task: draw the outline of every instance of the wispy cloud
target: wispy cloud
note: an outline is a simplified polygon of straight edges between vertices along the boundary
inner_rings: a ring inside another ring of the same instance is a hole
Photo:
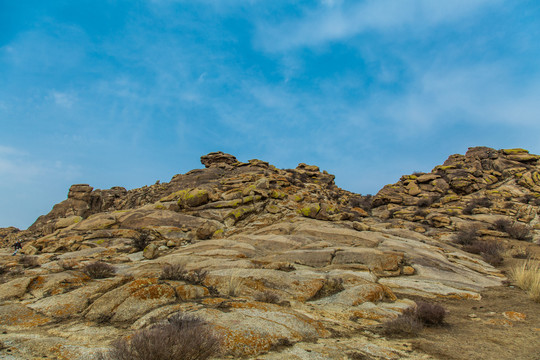
[[[353,2],[344,4],[334,1],[323,1],[324,7],[313,10],[308,10],[299,18],[278,23],[261,22],[258,27],[258,42],[266,51],[273,52],[277,51],[281,52],[300,47],[321,45],[327,42],[343,40],[367,31],[377,31],[381,32],[411,30],[417,31],[441,24],[451,23],[461,18],[471,15],[488,6],[496,5],[501,0],[463,0],[443,1],[421,0],[404,1],[388,0],[367,0],[359,3]]]

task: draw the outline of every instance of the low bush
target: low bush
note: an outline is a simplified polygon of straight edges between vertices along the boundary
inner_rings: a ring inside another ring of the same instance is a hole
[[[416,336],[421,331],[424,326],[439,326],[444,324],[444,319],[447,311],[441,305],[420,301],[416,303],[416,307],[411,307],[407,309],[398,317],[383,324],[383,334],[388,335],[395,335]]]
[[[498,218],[494,223],[494,229],[501,232],[506,232],[509,227],[512,226],[513,222],[510,220],[506,218]]]
[[[419,301],[415,310],[415,314],[418,319],[424,324],[430,326],[443,325],[446,312],[443,306],[426,302]]]
[[[533,236],[533,235],[532,231],[530,227],[524,224],[516,223],[514,223],[506,229],[506,231],[509,235],[511,237],[518,240],[527,241],[531,241]]]
[[[540,263],[529,260],[522,264],[512,267],[510,271],[511,278],[515,281],[518,287],[528,292],[530,298],[536,302],[540,302]]]
[[[167,264],[163,266],[159,279],[164,280],[175,280],[179,281],[184,280],[189,277],[188,276],[188,272],[183,264]]]
[[[400,316],[395,319],[388,321],[383,324],[383,334],[391,336],[417,336],[423,327],[422,322],[416,317],[415,313],[414,308],[409,308],[404,311]]]
[[[503,250],[501,245],[494,241],[486,241],[474,240],[470,245],[464,245],[463,249],[468,252],[481,255],[484,260],[485,261],[493,266],[499,266],[503,263],[503,258],[501,255],[502,250]]]
[[[99,279],[103,278],[112,277],[116,273],[116,269],[111,265],[107,263],[98,261],[85,265],[81,270],[90,277],[94,279]]]
[[[133,239],[132,240],[132,246],[139,251],[141,251],[145,249],[147,245],[149,245],[151,241],[150,232],[147,230],[142,230],[139,234],[138,236]]]
[[[255,300],[261,302],[271,303],[276,304],[280,302],[280,297],[275,293],[271,291],[267,290],[262,292],[258,292],[254,297]]]
[[[168,319],[167,323],[156,324],[149,328],[137,332],[129,339],[122,339],[114,342],[109,352],[101,355],[101,359],[110,360],[203,360],[219,353],[220,347],[220,340],[207,323],[199,318],[187,315],[176,315]]]
[[[477,240],[479,227],[477,225],[473,224],[468,226],[467,226],[457,231],[457,232],[454,237],[454,242],[461,245],[469,245],[473,244],[473,242]]]
[[[197,269],[190,272],[186,269],[184,264],[166,264],[162,269],[159,279],[164,280],[168,280],[185,281],[191,284],[202,285],[207,275],[207,271],[202,269]]]
[[[468,215],[472,214],[474,209],[481,207],[487,208],[491,206],[492,204],[491,200],[487,197],[483,197],[479,198],[474,198],[470,201],[468,203],[464,209],[463,208],[463,213]]]

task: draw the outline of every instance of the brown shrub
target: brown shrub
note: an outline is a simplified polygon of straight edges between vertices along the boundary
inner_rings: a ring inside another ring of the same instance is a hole
[[[207,275],[207,271],[202,269],[197,269],[190,272],[185,269],[185,264],[166,264],[162,269],[159,279],[164,280],[170,280],[185,281],[191,284],[202,285],[204,280]]]
[[[488,263],[494,266],[498,266],[502,264],[503,260],[502,255],[501,257],[502,246],[494,241],[485,241],[475,240],[470,244],[463,247],[464,250],[468,252],[481,255],[484,260]]]
[[[530,227],[526,225],[517,223],[514,223],[506,229],[506,231],[509,235],[510,236],[515,239],[525,241],[531,241],[533,236],[532,231]]]
[[[473,198],[467,205],[463,210],[463,214],[471,215],[472,214],[474,209],[481,207],[487,208],[491,206],[492,204],[491,200],[487,197],[483,197],[479,198]]]
[[[98,261],[88,264],[83,267],[82,271],[90,277],[94,279],[98,279],[110,277],[116,273],[116,269],[111,265],[107,263]]]
[[[507,230],[513,223],[512,221],[506,218],[498,218],[494,223],[494,229],[501,232],[506,232]]]
[[[215,335],[206,322],[198,318],[187,315],[175,315],[169,319],[167,323],[157,324],[147,329],[141,330],[137,332],[129,339],[122,339],[113,343],[112,347],[108,353],[101,355],[101,359],[112,360],[202,360],[207,359],[219,352],[220,343],[219,338]]]
[[[132,246],[139,251],[143,251],[145,247],[150,244],[151,240],[150,233],[148,230],[142,230],[139,234],[138,236],[133,239],[132,240]]]
[[[415,310],[415,315],[423,324],[431,326],[438,325],[443,325],[446,312],[443,306],[422,301],[419,301]]]
[[[421,321],[416,317],[414,308],[409,308],[404,311],[398,318],[388,321],[383,324],[383,334],[391,336],[417,336],[423,327]]]
[[[258,292],[254,297],[255,300],[261,302],[271,303],[276,304],[280,302],[280,297],[275,293],[271,291],[267,290],[262,292]]]
[[[183,264],[167,264],[163,266],[159,279],[164,280],[185,280],[188,276],[188,272]]]
[[[470,245],[477,239],[479,227],[477,225],[473,224],[460,229],[455,235],[454,238],[454,242],[461,245]]]

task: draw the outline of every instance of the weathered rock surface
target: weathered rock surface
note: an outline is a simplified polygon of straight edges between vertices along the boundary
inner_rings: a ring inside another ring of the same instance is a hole
[[[0,229],[0,241],[7,247],[20,237],[26,241],[22,253],[33,258],[13,257],[8,249],[0,253],[0,265],[4,271],[0,288],[0,324],[10,332],[0,336],[0,340],[11,347],[13,360],[37,357],[87,359],[119,337],[123,337],[178,312],[191,313],[207,320],[219,335],[228,356],[258,359],[342,359],[347,350],[370,359],[431,359],[421,352],[405,352],[383,338],[367,339],[358,330],[369,329],[395,317],[415,303],[407,297],[466,299],[480,300],[483,289],[503,284],[504,275],[477,255],[468,253],[451,241],[457,230],[476,224],[480,240],[511,240],[511,235],[494,227],[501,217],[529,227],[534,241],[539,222],[540,174],[539,157],[521,149],[494,150],[487,148],[472,148],[464,155],[453,155],[430,173],[403,176],[398,183],[386,186],[372,199],[343,190],[334,185],[334,177],[313,165],[299,164],[296,169],[281,170],[261,160],[238,161],[234,156],[218,152],[200,158],[205,168],[174,176],[170,182],[129,190],[119,187],[99,191],[86,184],[72,185],[66,199],[24,231],[14,228]],[[116,273],[105,279],[93,279],[82,270],[97,259],[114,265]],[[279,347],[285,343],[292,345],[284,349]],[[167,265],[172,273],[163,273]]]

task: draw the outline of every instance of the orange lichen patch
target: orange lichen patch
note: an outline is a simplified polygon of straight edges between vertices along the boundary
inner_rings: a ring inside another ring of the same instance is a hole
[[[223,349],[236,356],[256,355],[269,350],[273,343],[277,341],[276,336],[271,335],[264,333],[258,333],[252,330],[233,330],[217,325],[216,330],[221,336]]]
[[[42,325],[49,323],[51,319],[47,317],[41,315],[28,308],[25,306],[17,304],[12,305],[0,306],[0,323],[6,325],[13,326],[26,327],[30,328]]]
[[[202,304],[211,306],[214,305],[218,305],[224,302],[228,301],[228,299],[217,297],[219,298],[208,298],[201,300]]]
[[[381,313],[371,311],[367,310],[357,310],[352,312],[352,316],[363,319],[376,320],[380,321],[388,319],[389,317]]]
[[[300,293],[295,296],[295,299],[299,301],[304,302],[314,297],[317,292],[322,288],[324,284],[324,280],[320,279],[309,280],[300,282],[301,281],[295,281],[292,283],[294,290]]]
[[[150,300],[164,298],[172,298],[176,297],[176,293],[173,288],[167,285],[163,284],[155,284],[157,285],[152,285],[142,288],[135,292],[134,292],[132,296],[141,300]]]
[[[500,326],[507,326],[512,327],[513,325],[512,321],[505,319],[491,319],[487,321],[486,320],[486,324]]]
[[[70,351],[62,344],[58,344],[48,349],[51,354],[54,354],[54,358],[58,360],[70,360],[78,357],[81,354]]]
[[[511,311],[505,311],[507,312],[503,312],[503,316],[508,319],[514,321],[521,321],[525,320],[527,316],[525,314],[517,312]]]
[[[200,298],[209,296],[210,294],[208,289],[204,287],[200,286],[192,285],[180,285],[175,288],[178,298],[185,301],[188,300]]]
[[[133,293],[145,287],[159,283],[157,278],[142,278],[133,281],[127,285],[127,288],[130,293]]]

